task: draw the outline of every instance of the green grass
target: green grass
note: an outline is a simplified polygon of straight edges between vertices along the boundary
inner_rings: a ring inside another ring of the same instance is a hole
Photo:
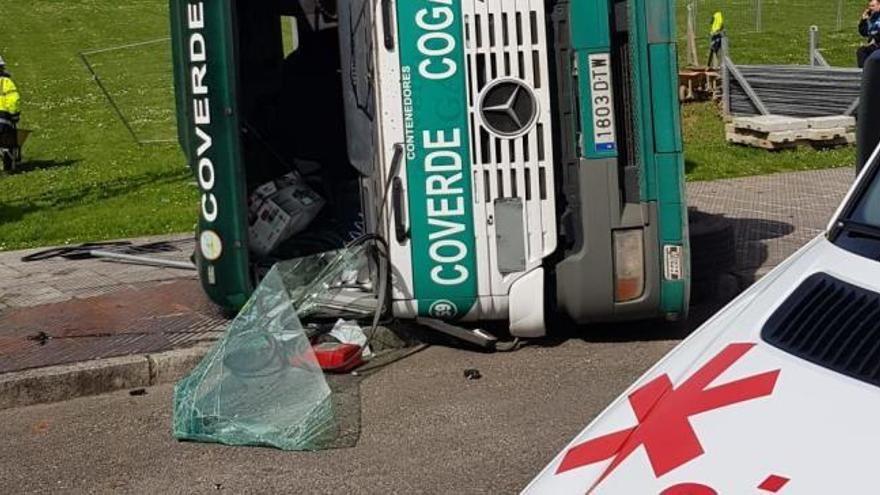
[[[177,144],[137,146],[79,60],[78,52],[168,37],[167,0],[131,0],[123,2],[100,0],[0,0],[0,13],[15,22],[4,23],[4,36],[0,37],[0,52],[7,60],[24,98],[22,126],[35,131],[25,148],[26,164],[18,174],[0,174],[0,250],[143,235],[189,231],[197,218],[197,194]],[[853,30],[863,1],[846,0],[845,31],[835,32],[836,2],[827,0],[764,0],[764,31],[754,32],[753,0],[699,0],[700,58],[705,56],[707,21],[713,10],[722,7],[727,16],[733,58],[740,63],[805,63],[808,26],[821,25],[825,57],[835,65],[852,65],[859,40]],[[169,44],[165,42],[132,49],[95,54],[88,57],[141,139],[173,139],[175,135]],[[722,121],[710,104],[688,105],[683,109],[688,179],[697,180],[848,165],[854,161],[852,148],[823,152],[811,150],[771,153],[724,144]],[[684,16],[680,16],[680,35],[684,41]]]
[[[769,151],[728,144],[725,140],[723,122],[714,103],[697,103],[685,105],[682,110],[687,179],[692,181],[709,180],[776,173],[781,172],[822,169],[855,165],[854,147],[847,147],[825,150],[818,150],[810,148],[800,148],[796,150]]]
[[[856,30],[859,17],[865,3],[860,0],[844,0],[842,30],[837,31],[837,0],[763,0],[762,31],[756,31],[754,0],[698,0],[697,26],[699,61],[705,63],[708,45],[709,20],[714,11],[721,10],[725,16],[731,51],[731,57],[737,64],[808,64],[809,28],[813,25],[820,27],[820,48],[827,61],[834,66],[855,66],[855,51],[861,42]],[[850,166],[855,162],[855,147],[846,147],[823,151],[806,148],[788,151],[772,152],[727,144],[724,137],[724,127],[720,113],[713,103],[686,104],[682,110],[687,174],[688,180],[705,180],[791,171]],[[686,63],[686,0],[680,0],[679,4],[679,58],[683,67]]]
[[[175,143],[141,146],[136,144],[113,112],[77,56],[80,51],[168,37],[167,0],[137,0],[122,2],[99,0],[0,0],[4,18],[16,20],[5,24],[0,49],[23,95],[22,127],[35,130],[24,149],[26,162],[19,173],[0,175],[0,250],[94,240],[186,231],[191,229],[197,217],[197,196],[182,154]],[[98,72],[143,139],[171,139],[175,137],[169,45],[165,43],[142,48],[90,56]]]
[[[855,50],[862,43],[856,28],[866,2],[862,0],[844,0],[841,30],[837,31],[837,0],[762,0],[762,28],[760,32],[756,32],[755,0],[697,0],[697,42],[701,63],[705,63],[707,54],[710,20],[713,12],[721,11],[725,18],[725,28],[729,38],[732,58],[738,64],[808,64],[809,28],[814,25],[820,29],[820,48],[828,62],[836,66],[856,66]],[[685,62],[686,20],[686,7],[690,0],[678,0],[678,29],[680,45],[680,61]]]

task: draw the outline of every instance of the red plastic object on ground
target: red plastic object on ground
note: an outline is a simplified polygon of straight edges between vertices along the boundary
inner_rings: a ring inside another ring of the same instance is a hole
[[[354,344],[332,343],[321,343],[313,347],[318,363],[324,371],[340,373],[348,372],[364,363],[362,356],[363,351],[362,347]]]

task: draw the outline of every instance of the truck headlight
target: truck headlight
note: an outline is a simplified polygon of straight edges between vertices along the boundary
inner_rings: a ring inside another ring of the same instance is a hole
[[[637,299],[643,295],[645,288],[644,247],[644,237],[642,229],[616,231],[613,233],[615,274],[615,302],[625,302]]]

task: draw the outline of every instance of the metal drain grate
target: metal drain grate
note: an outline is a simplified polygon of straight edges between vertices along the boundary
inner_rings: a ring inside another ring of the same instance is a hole
[[[78,362],[102,358],[158,352],[191,346],[200,341],[211,339],[214,332],[222,331],[228,322],[220,310],[206,299],[197,281],[187,279],[140,288],[121,290],[108,295],[7,311],[0,322],[0,373]]]

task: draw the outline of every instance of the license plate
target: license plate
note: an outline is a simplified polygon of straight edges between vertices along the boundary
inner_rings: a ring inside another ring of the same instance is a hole
[[[591,94],[593,128],[595,151],[599,153],[615,152],[617,150],[611,70],[611,59],[609,53],[593,54],[589,56],[589,74]]]

